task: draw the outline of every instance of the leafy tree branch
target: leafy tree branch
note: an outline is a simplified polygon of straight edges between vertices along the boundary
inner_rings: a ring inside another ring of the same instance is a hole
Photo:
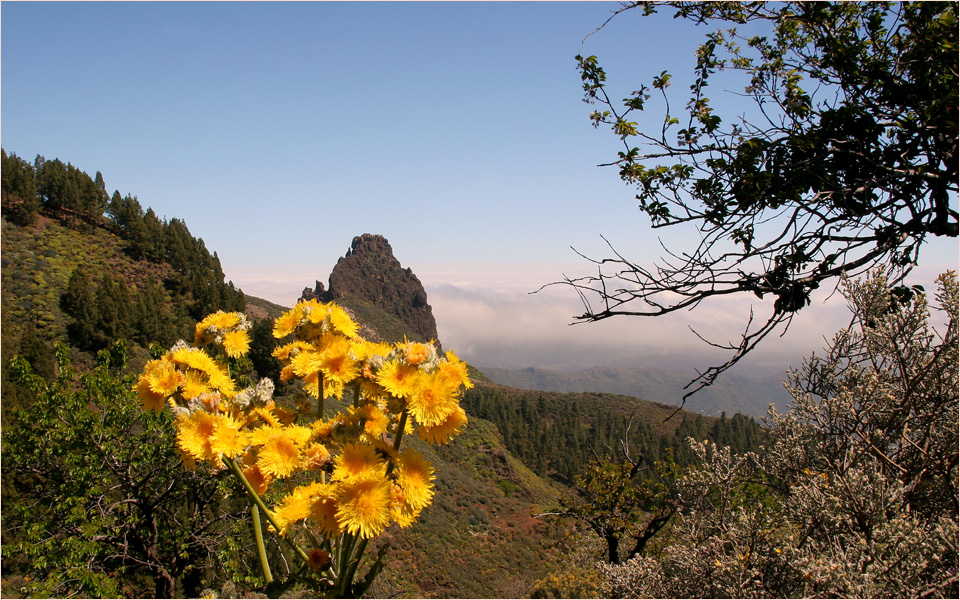
[[[773,331],[789,326],[792,315],[809,304],[812,291],[885,265],[894,284],[899,283],[917,262],[921,246],[931,237],[957,237],[957,5],[943,2],[887,3],[635,2],[616,11],[641,10],[646,15],[671,7],[675,16],[699,25],[718,26],[699,47],[688,98],[680,111],[671,106],[671,74],[664,71],[620,101],[609,88],[606,73],[595,56],[577,56],[586,101],[599,107],[589,115],[594,126],[610,128],[623,147],[612,162],[625,182],[636,187],[640,210],[649,216],[654,230],[688,224],[698,229],[700,244],[685,250],[664,249],[663,257],[654,267],[643,266],[611,249],[613,257],[596,260],[597,274],[563,280],[578,292],[586,309],[578,320],[595,321],[617,316],[657,316],[693,308],[709,298],[743,293],[775,299],[771,315],[759,326],[751,317],[740,340],[725,345],[733,354],[724,364],[706,370],[688,386],[691,394],[714,381]],[[743,83],[743,112],[721,115],[706,93],[720,72]],[[641,127],[631,118],[648,109],[655,94],[663,105],[664,117],[659,126]],[[737,27],[766,23],[767,34],[746,36]]]

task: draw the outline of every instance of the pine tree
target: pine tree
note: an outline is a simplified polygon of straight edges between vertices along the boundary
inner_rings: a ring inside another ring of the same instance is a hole
[[[3,198],[2,202],[4,214],[14,223],[21,226],[31,225],[36,222],[40,207],[40,202],[37,196],[36,180],[33,167],[28,163],[14,154],[8,155],[1,149],[2,155],[2,194]]]
[[[61,297],[61,309],[74,320],[68,325],[67,332],[73,344],[82,349],[89,349],[94,347],[96,337],[96,330],[98,315],[93,289],[89,278],[82,267],[77,267],[70,277],[66,291]]]
[[[42,377],[48,382],[52,381],[54,377],[54,355],[38,327],[36,321],[31,319],[27,321],[19,346],[19,354],[31,365],[33,372]]]
[[[128,337],[129,331],[128,325],[129,307],[129,297],[122,282],[115,282],[109,274],[105,272],[96,293],[97,319],[97,330],[101,345],[106,345],[116,340]]]
[[[176,329],[166,304],[160,287],[148,281],[137,295],[135,315],[132,321],[135,341],[146,347],[155,342],[166,347],[173,343],[176,337]]]

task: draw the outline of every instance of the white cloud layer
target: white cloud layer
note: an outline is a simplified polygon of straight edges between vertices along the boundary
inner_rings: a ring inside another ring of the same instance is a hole
[[[691,331],[691,327],[711,342],[724,343],[739,339],[753,306],[755,323],[759,325],[769,316],[773,302],[746,297],[718,298],[700,305],[698,309],[657,318],[618,317],[595,323],[570,324],[584,311],[574,290],[562,285],[531,293],[545,283],[559,279],[570,264],[508,265],[456,265],[411,265],[425,287],[438,324],[439,336],[444,345],[474,365],[507,368],[535,367],[564,370],[586,369],[595,366],[626,367],[642,366],[690,370],[692,378],[700,370],[719,364],[729,356],[729,352],[710,348]],[[788,366],[798,366],[802,358],[822,349],[837,330],[848,325],[850,316],[842,296],[829,290],[816,291],[812,304],[797,314],[785,336],[771,335],[734,371],[746,375],[782,374]],[[315,279],[326,281],[329,265],[304,264],[273,268],[256,268],[227,271],[244,292],[286,306],[292,305],[306,286],[312,287]],[[931,289],[937,269],[918,269],[910,280]]]
[[[472,364],[509,368],[535,367],[570,370],[601,366],[629,367],[638,366],[703,369],[726,359],[727,353],[709,347],[692,332],[691,327],[706,339],[722,343],[737,339],[748,319],[750,307],[748,303],[732,300],[703,305],[696,311],[656,318],[618,317],[599,322],[570,325],[575,315],[584,311],[572,289],[557,287],[533,295],[481,287],[435,284],[428,286],[428,295],[438,322],[439,335],[446,347],[455,349],[460,356]],[[777,373],[824,345],[824,337],[846,324],[849,318],[843,303],[834,298],[800,313],[785,338],[771,336],[748,362],[754,372]],[[767,305],[754,307],[757,320],[770,311]]]

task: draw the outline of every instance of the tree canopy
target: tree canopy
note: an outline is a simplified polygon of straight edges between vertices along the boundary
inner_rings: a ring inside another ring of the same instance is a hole
[[[126,344],[121,341],[99,352],[93,372],[81,373],[68,361],[69,348],[58,342],[55,346],[57,374],[48,381],[38,375],[22,355],[12,359],[13,381],[33,392],[33,397],[11,413],[18,426],[3,428],[4,472],[3,555],[5,575],[17,575],[27,597],[175,597],[198,597],[201,583],[223,577],[234,560],[229,543],[244,543],[244,522],[220,493],[220,479],[184,470],[177,454],[173,420],[168,414],[143,412],[133,390],[134,377],[123,373],[127,363]]]
[[[885,265],[903,300],[912,293],[901,281],[917,261],[921,245],[932,236],[958,237],[957,186],[957,4],[948,2],[768,3],[758,2],[660,3],[635,2],[615,12],[638,9],[649,15],[671,6],[677,18],[720,28],[712,30],[698,48],[693,83],[681,112],[669,100],[670,74],[664,71],[619,102],[608,90],[607,76],[596,56],[577,56],[586,101],[597,106],[591,115],[593,125],[609,127],[624,145],[615,162],[624,181],[637,187],[637,201],[655,229],[691,224],[700,232],[697,247],[671,251],[653,267],[626,259],[611,246],[615,257],[597,260],[598,274],[564,281],[580,293],[587,311],[578,319],[594,321],[621,315],[657,316],[692,308],[715,295],[748,294],[775,299],[768,320],[758,327],[751,317],[740,339],[722,346],[734,352],[728,362],[701,373],[690,394],[714,381],[774,330],[788,326],[793,315],[811,302],[811,293],[822,286],[836,285],[844,274],[855,276]],[[740,76],[743,90],[736,114],[720,114],[707,88],[722,76],[724,87]],[[653,132],[630,120],[649,108],[655,95],[663,102],[665,117]],[[764,27],[766,35],[746,35],[737,30]],[[589,301],[598,295],[598,308]]]

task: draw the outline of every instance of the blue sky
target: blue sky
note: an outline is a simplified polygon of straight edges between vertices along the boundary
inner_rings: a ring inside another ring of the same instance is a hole
[[[617,139],[590,126],[573,57],[579,52],[596,55],[625,94],[664,69],[673,71],[679,96],[704,30],[664,17],[646,20],[628,12],[582,43],[618,6],[610,2],[478,3],[41,3],[2,2],[2,147],[31,161],[36,154],[68,161],[90,174],[101,170],[109,190],[132,194],[162,216],[181,218],[220,258],[227,276],[249,293],[289,306],[317,278],[323,282],[354,236],[366,232],[386,235],[402,265],[411,267],[426,285],[444,343],[480,365],[569,367],[619,363],[628,366],[704,350],[686,329],[691,324],[729,338],[744,321],[749,306],[721,304],[671,320],[566,326],[581,307],[572,291],[556,289],[533,297],[526,293],[566,275],[585,275],[592,270],[569,246],[594,256],[606,255],[601,232],[627,256],[653,259],[660,253],[656,238],[614,170],[595,166],[616,157]],[[843,321],[842,303],[832,302],[782,344],[786,362],[813,349]],[[956,243],[946,250],[946,264],[957,265]]]

